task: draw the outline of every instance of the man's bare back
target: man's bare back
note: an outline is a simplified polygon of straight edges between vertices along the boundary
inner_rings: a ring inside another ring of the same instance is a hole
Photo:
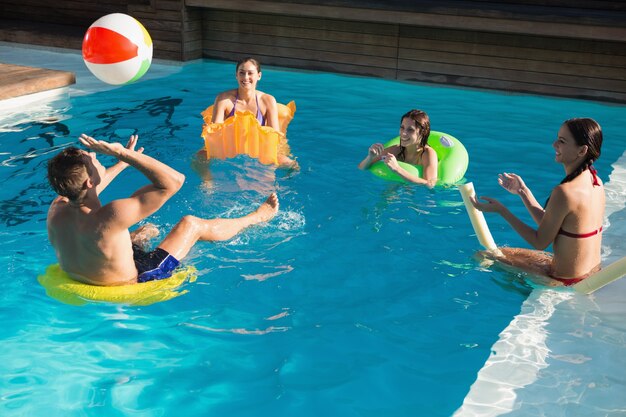
[[[92,208],[85,206],[76,207],[71,205],[68,199],[64,197],[57,197],[52,204],[48,213],[48,234],[62,269],[68,273],[73,279],[84,283],[96,285],[123,285],[137,282],[137,270],[134,264],[131,238],[128,229],[115,228],[113,224],[107,224],[107,220],[114,220],[109,215],[109,219],[104,218],[102,209]]]

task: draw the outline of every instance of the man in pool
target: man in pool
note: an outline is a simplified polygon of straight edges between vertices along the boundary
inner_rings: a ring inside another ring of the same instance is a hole
[[[253,212],[240,218],[207,220],[190,215],[184,216],[153,252],[145,252],[140,245],[141,240],[155,230],[145,229],[131,235],[128,228],[154,213],[180,189],[185,179],[184,175],[155,159],[143,154],[143,148],[135,149],[138,137],[133,134],[126,147],[118,143],[110,143],[97,140],[84,134],[78,140],[92,152],[87,152],[74,147],[66,148],[48,162],[48,180],[59,196],[50,205],[47,220],[48,235],[62,269],[73,279],[88,284],[106,286],[123,285],[167,278],[198,240],[219,241],[230,239],[246,227],[271,220],[277,212],[279,204],[276,194],[272,194]],[[141,187],[130,196],[102,205],[98,196],[127,165],[136,168],[150,180],[151,184]],[[95,153],[114,156],[119,162],[107,169],[101,165]]]

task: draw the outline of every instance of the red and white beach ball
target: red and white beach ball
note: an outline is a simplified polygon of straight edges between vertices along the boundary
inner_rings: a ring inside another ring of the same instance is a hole
[[[106,83],[116,85],[132,83],[144,75],[151,64],[153,48],[151,37],[142,24],[131,16],[120,13],[113,13],[100,18],[91,25],[84,36],[82,47],[82,52],[84,61],[89,70],[98,78]]]

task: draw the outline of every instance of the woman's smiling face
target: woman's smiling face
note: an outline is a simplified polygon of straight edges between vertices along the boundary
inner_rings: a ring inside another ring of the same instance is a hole
[[[579,157],[584,155],[584,145],[582,146],[578,145],[567,125],[563,124],[560,128],[556,139],[553,143],[553,147],[555,151],[555,161],[568,164],[573,162]]]
[[[420,128],[415,121],[408,117],[402,119],[400,127],[400,145],[406,147],[413,144],[417,144],[419,139]]]
[[[239,84],[242,88],[250,88],[255,89],[257,83],[261,78],[261,74],[254,63],[248,61],[241,64],[237,69],[236,77]]]

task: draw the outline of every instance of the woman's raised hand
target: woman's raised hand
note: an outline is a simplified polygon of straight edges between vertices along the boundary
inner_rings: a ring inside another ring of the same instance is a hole
[[[511,193],[517,195],[521,192],[522,189],[526,187],[524,182],[521,177],[515,174],[509,173],[503,173],[498,176],[498,183],[504,188]]]
[[[385,155],[381,158],[383,161],[392,171],[397,172],[400,167],[398,163],[397,159],[394,154],[388,153],[390,154]]]
[[[382,155],[384,151],[384,145],[381,143],[376,143],[372,145],[371,145],[369,149],[369,155],[371,158],[378,157],[382,156]]]

